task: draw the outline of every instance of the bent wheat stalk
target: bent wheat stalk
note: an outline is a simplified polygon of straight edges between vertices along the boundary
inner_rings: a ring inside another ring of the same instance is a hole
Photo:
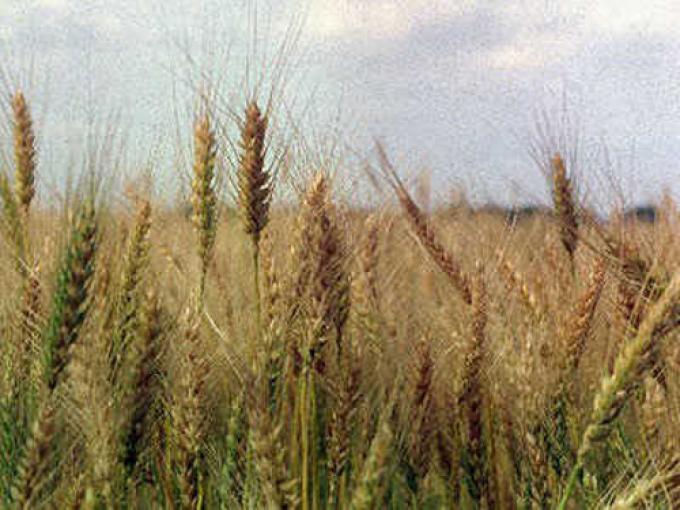
[[[469,275],[463,271],[453,256],[439,241],[428,219],[411,197],[388,158],[384,149],[381,145],[377,143],[377,148],[380,161],[380,168],[385,179],[394,191],[411,224],[416,235],[434,262],[450,280],[467,305],[472,305],[472,294]]]

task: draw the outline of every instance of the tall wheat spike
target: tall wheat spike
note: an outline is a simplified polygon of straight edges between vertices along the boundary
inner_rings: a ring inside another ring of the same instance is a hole
[[[245,121],[241,129],[240,152],[237,178],[238,196],[238,210],[245,232],[251,238],[253,250],[254,284],[258,322],[261,315],[261,303],[259,277],[260,239],[262,232],[269,220],[269,211],[272,192],[271,175],[265,170],[265,159],[266,153],[265,138],[268,122],[268,118],[262,114],[256,102],[252,101],[246,106]]]
[[[201,263],[201,273],[199,285],[199,304],[203,299],[207,272],[212,258],[217,226],[217,197],[215,187],[215,167],[217,150],[215,136],[212,130],[209,116],[205,114],[197,122],[194,131],[194,159],[192,189],[193,223],[198,236],[198,250]]]
[[[245,121],[241,129],[240,152],[237,181],[239,213],[245,232],[251,237],[254,244],[258,244],[262,231],[268,223],[271,194],[271,175],[265,170],[265,159],[266,153],[265,138],[268,122],[268,118],[262,114],[256,102],[252,101],[246,106]]]
[[[40,284],[36,276],[36,269],[30,248],[29,213],[31,203],[35,195],[35,181],[37,154],[33,122],[25,96],[20,90],[13,95],[11,102],[13,121],[13,133],[15,172],[14,179],[14,196],[13,198],[6,178],[3,174],[0,189],[4,204],[7,233],[15,250],[17,270],[23,278],[23,300],[21,313],[22,351],[25,355],[31,350],[26,348],[35,340],[40,296]]]
[[[574,256],[578,242],[578,222],[575,198],[574,199],[571,180],[568,176],[565,163],[561,155],[558,153],[553,156],[552,162],[553,178],[553,202],[560,226],[560,235],[562,243],[570,258],[573,264]]]
[[[12,106],[14,121],[14,138],[15,174],[15,186],[18,203],[23,213],[27,215],[35,192],[36,150],[33,123],[27,102],[23,93],[19,91],[12,97]]]
[[[349,316],[350,300],[350,284],[347,269],[347,261],[348,257],[342,230],[339,225],[335,209],[331,201],[328,181],[323,173],[318,173],[307,192],[302,205],[299,220],[299,238],[296,245],[299,251],[296,287],[296,292],[307,304],[313,329],[312,342],[308,347],[309,356],[312,361],[326,344],[330,332],[335,331],[340,352],[342,330]]]

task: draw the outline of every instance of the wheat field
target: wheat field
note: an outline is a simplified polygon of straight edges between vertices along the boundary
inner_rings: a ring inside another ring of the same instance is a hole
[[[419,206],[389,155],[378,145],[368,171],[371,185],[392,197],[384,206],[365,209],[337,199],[334,174],[315,167],[295,182],[299,197],[286,205],[272,199],[281,176],[273,167],[268,128],[271,112],[252,100],[242,110],[239,139],[232,141],[237,158],[227,158],[215,126],[231,121],[205,111],[183,130],[193,137],[187,205],[167,204],[138,186],[116,205],[91,176],[74,189],[62,210],[36,198],[41,175],[40,152],[27,98],[17,91],[10,102],[13,167],[5,169],[1,179],[3,298],[0,304],[0,507],[5,508],[260,508],[319,509],[673,508],[680,503],[680,272],[680,213],[669,196],[661,201],[654,224],[613,212],[607,220],[597,217],[578,197],[567,158],[556,151],[545,155],[553,208],[532,215],[510,216],[464,206],[435,208],[429,215]],[[226,203],[219,183],[224,183],[235,200]]]

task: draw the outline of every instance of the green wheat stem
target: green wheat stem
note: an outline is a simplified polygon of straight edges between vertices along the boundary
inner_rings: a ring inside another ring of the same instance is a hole
[[[575,489],[578,479],[582,473],[583,467],[581,462],[579,461],[574,467],[571,472],[568,481],[564,494],[558,506],[558,510],[565,510],[569,500],[572,494]]]

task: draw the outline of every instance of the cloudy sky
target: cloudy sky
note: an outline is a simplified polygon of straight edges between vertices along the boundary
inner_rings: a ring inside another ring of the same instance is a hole
[[[128,150],[139,153],[174,136],[177,112],[191,106],[186,91],[207,78],[220,83],[223,96],[241,99],[237,89],[243,88],[246,57],[256,55],[255,64],[271,63],[288,32],[286,59],[285,105],[306,130],[339,132],[360,153],[369,151],[373,137],[380,137],[406,173],[430,168],[436,194],[453,186],[466,185],[485,198],[502,201],[540,198],[545,185],[527,153],[538,116],[546,113],[556,131],[567,111],[571,131],[580,134],[580,166],[589,187],[603,187],[602,174],[611,174],[634,202],[652,199],[666,185],[680,197],[680,3],[675,0],[526,0],[500,1],[462,0],[271,0],[258,2],[257,12],[244,0],[0,0],[0,66],[6,79],[30,91],[43,129],[45,160],[75,145],[93,112],[116,111],[126,129]],[[257,38],[250,35],[257,19]]]

